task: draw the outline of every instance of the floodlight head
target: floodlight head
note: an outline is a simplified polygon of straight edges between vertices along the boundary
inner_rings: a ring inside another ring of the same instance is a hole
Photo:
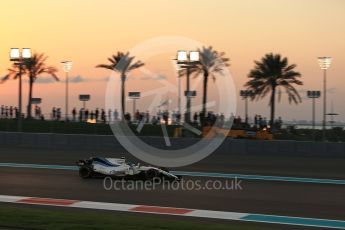
[[[187,51],[185,51],[181,50],[177,52],[177,60],[179,61],[183,61],[181,62],[186,61],[188,60],[188,58]]]
[[[64,72],[68,73],[71,69],[73,64],[72,61],[64,61],[60,63],[64,64],[63,65],[63,68]]]
[[[200,56],[198,51],[190,51],[189,54],[189,60],[193,62],[198,62],[200,60]]]
[[[31,49],[29,48],[23,48],[22,51],[22,58],[25,59],[30,59],[32,57],[31,53]]]
[[[10,51],[10,60],[18,60],[20,57],[20,52],[19,48],[11,48]]]
[[[330,57],[318,57],[318,61],[319,65],[322,70],[326,70],[330,67],[332,60],[332,58]]]

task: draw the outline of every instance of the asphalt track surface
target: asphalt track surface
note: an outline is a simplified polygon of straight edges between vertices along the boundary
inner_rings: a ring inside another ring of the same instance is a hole
[[[140,190],[128,191],[108,191],[103,188],[103,179],[84,180],[79,178],[76,171],[0,167],[0,195],[10,195],[59,198],[133,204],[165,206],[223,211],[255,213],[290,216],[345,220],[345,185],[299,183],[272,181],[248,180],[242,181],[243,190],[164,190],[160,185],[153,191]],[[195,165],[180,170],[193,171],[241,173],[249,173],[265,175],[313,177],[335,179],[345,179],[345,159],[318,159],[262,157],[234,156],[211,156],[211,157]],[[0,148],[0,162],[47,164],[72,165],[75,160],[97,154],[76,151],[72,152],[55,150],[6,149]],[[192,178],[186,177],[183,179],[199,179],[202,183],[211,178]],[[107,153],[101,155],[113,157],[118,154]],[[291,229],[305,229],[300,227],[291,227]],[[218,179],[222,181],[227,179]]]
[[[227,173],[255,174],[264,175],[302,177],[336,179],[345,179],[345,158],[336,158],[332,159],[313,157],[303,157],[248,156],[222,154],[218,155],[214,154],[195,164],[175,170],[182,171],[212,172]],[[55,150],[15,148],[6,148],[0,147],[0,163],[23,163],[40,164],[63,165],[74,165],[77,160],[92,156],[115,157],[120,157],[124,156],[129,160],[133,162],[138,162],[138,160],[128,153],[116,152],[82,151],[72,150],[74,151],[59,150]]]

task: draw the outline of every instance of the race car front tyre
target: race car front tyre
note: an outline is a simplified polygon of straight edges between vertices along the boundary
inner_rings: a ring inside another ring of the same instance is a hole
[[[86,178],[90,178],[92,175],[91,169],[87,167],[81,167],[79,170],[79,174],[81,178],[86,179]]]
[[[149,169],[149,170],[145,172],[145,179],[148,180],[152,180],[156,178],[158,178],[159,174],[156,170],[152,169]]]

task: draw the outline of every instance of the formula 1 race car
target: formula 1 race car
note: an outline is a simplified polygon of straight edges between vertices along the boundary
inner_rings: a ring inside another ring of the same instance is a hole
[[[127,162],[125,158],[112,158],[94,157],[90,157],[92,158],[80,160],[76,162],[79,168],[79,174],[81,178],[104,177],[109,176],[115,179],[129,179],[152,180],[158,178],[174,181],[179,181],[181,178],[181,176],[177,176],[171,173],[165,168],[160,168],[149,166],[140,166],[140,164],[134,164]]]

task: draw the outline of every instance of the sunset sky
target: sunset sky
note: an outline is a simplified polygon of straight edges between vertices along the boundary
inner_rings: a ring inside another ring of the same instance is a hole
[[[277,116],[281,116],[285,119],[300,119],[311,120],[311,101],[305,98],[306,90],[322,90],[322,74],[317,62],[317,56],[333,56],[333,63],[328,72],[328,104],[334,103],[335,111],[341,115],[336,119],[345,121],[345,108],[344,104],[345,88],[345,0],[186,0],[128,0],[124,1],[110,0],[37,0],[33,1],[21,0],[2,0],[0,8],[0,28],[1,32],[0,53],[0,76],[4,76],[11,65],[9,58],[9,48],[14,47],[30,47],[33,51],[42,52],[49,56],[47,63],[60,68],[59,75],[64,80],[64,75],[60,62],[67,59],[73,61],[73,67],[70,75],[72,80],[70,102],[72,107],[81,105],[77,98],[79,94],[91,94],[90,108],[103,107],[105,102],[106,78],[111,75],[111,71],[95,68],[96,64],[107,63],[107,57],[119,51],[127,51],[148,40],[163,36],[177,36],[195,40],[207,45],[212,45],[217,51],[224,51],[231,60],[230,71],[236,87],[236,96],[246,81],[254,60],[258,60],[265,54],[270,52],[279,53],[288,58],[290,63],[297,63],[297,69],[302,75],[303,86],[298,87],[304,102],[297,106],[288,104],[284,94],[282,102],[277,105]],[[161,55],[147,59],[146,69],[153,73],[152,79],[140,72],[134,72],[127,82],[127,91],[145,91],[159,86],[160,76],[177,85],[176,74],[172,67],[171,58],[174,54],[167,51]],[[44,77],[34,87],[34,97],[42,97],[44,113],[48,113],[52,106],[64,107],[64,82],[55,83]],[[12,80],[0,85],[0,105],[17,105],[18,92],[18,82]],[[250,103],[250,114],[256,113],[269,117],[268,98],[260,102]],[[238,97],[238,114],[243,115],[243,101]],[[320,99],[317,104],[318,120],[320,120],[322,104]],[[24,89],[24,106],[27,101],[27,83]],[[146,102],[139,106],[139,110],[145,110]],[[216,90],[211,86],[210,91]]]

